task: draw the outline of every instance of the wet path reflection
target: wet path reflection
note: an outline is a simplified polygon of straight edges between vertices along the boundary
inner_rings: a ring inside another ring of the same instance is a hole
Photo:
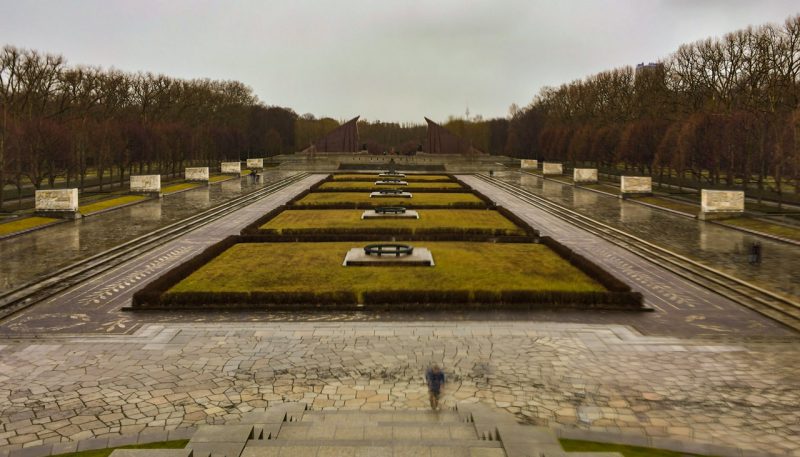
[[[266,178],[257,184],[247,177],[201,187],[95,216],[63,223],[24,235],[0,241],[0,291],[14,288],[74,262],[106,250],[156,229],[173,223],[288,176],[295,172],[267,171]]]
[[[800,298],[800,247],[751,235],[718,225],[684,217],[565,184],[518,172],[495,172],[495,177],[511,184],[517,185],[540,196],[573,209],[594,219],[640,237],[737,277],[796,298]],[[754,266],[747,263],[747,248],[753,241],[759,241],[763,247],[763,264]]]

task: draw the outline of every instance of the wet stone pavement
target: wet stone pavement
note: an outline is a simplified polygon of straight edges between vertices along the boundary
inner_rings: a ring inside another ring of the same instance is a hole
[[[798,345],[729,344],[642,335],[625,326],[523,322],[399,324],[401,323],[358,323],[147,324],[131,336],[98,336],[0,341],[0,453],[22,447],[175,428],[236,421],[244,412],[289,401],[304,402],[314,409],[373,410],[426,409],[427,393],[423,378],[424,367],[433,361],[442,365],[448,376],[443,402],[450,407],[457,401],[481,401],[510,412],[529,423],[636,435],[647,439],[670,438],[800,455],[800,426],[797,407],[800,402],[800,382],[795,371],[800,359]]]

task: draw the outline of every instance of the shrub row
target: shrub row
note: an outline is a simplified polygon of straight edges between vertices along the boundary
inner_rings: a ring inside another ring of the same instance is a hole
[[[295,210],[312,209],[374,209],[376,205],[368,203],[332,203],[316,205],[299,205],[294,202],[287,203],[289,209]],[[452,203],[444,206],[440,205],[416,205],[412,203],[412,199],[408,199],[408,202],[403,202],[402,206],[408,209],[487,209],[486,202],[462,202]],[[493,209],[492,206],[487,208]]]
[[[400,186],[393,187],[391,186],[382,186],[378,187],[350,188],[318,188],[313,191],[318,192],[334,193],[345,192],[373,192],[385,189],[397,189],[413,193],[417,192],[424,193],[467,193],[471,191],[470,189],[461,187],[462,188],[427,188],[415,187],[411,188]]]
[[[321,230],[316,232],[280,233],[259,232],[255,233],[245,233],[247,240],[242,242],[333,242],[356,241],[382,241],[386,242],[405,241],[451,241],[474,242],[523,243],[529,243],[536,242],[536,238],[525,235],[496,235],[489,233],[464,233],[452,232],[430,233],[426,232],[416,233],[375,233],[360,231],[351,231],[347,233],[341,231]]]
[[[371,171],[377,169],[385,170],[391,165],[387,163],[366,163],[362,164],[354,163],[340,163],[338,169],[342,171]],[[395,164],[395,167],[399,167],[406,171],[440,172],[444,172],[446,170],[444,164],[411,164],[404,163],[400,164]]]

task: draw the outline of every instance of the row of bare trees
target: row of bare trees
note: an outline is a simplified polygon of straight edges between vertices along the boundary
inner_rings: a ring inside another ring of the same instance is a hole
[[[293,149],[295,113],[290,110],[262,105],[249,87],[234,81],[184,80],[146,73],[129,73],[92,67],[68,66],[63,57],[5,45],[0,52],[0,206],[4,199],[3,188],[7,185],[15,187],[19,196],[28,184],[38,189],[46,183],[53,186],[58,179],[83,188],[88,180],[101,186],[111,181],[121,182],[132,173],[178,174],[186,163],[215,163],[220,160],[279,153]]]
[[[784,183],[794,181],[796,192],[800,192],[800,37],[800,16],[794,16],[782,24],[747,28],[716,38],[683,45],[669,57],[655,64],[620,68],[602,72],[555,88],[545,88],[526,109],[513,110],[506,151],[518,155],[577,163],[592,163],[609,168],[623,166],[661,177],[688,177],[714,185],[754,185],[761,190],[768,181],[777,194],[782,194]]]

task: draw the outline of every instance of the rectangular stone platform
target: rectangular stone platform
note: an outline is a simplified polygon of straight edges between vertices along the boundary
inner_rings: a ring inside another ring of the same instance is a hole
[[[412,198],[412,194],[409,192],[404,192],[393,194],[384,194],[380,192],[371,192],[370,195],[371,198]]]
[[[241,174],[241,162],[221,162],[221,173],[226,174]]]
[[[264,168],[263,161],[265,160],[262,158],[248,158],[246,162],[246,167],[251,169],[256,168]]]
[[[542,175],[563,175],[563,165],[560,163],[547,162],[543,162]]]
[[[210,175],[208,167],[189,167],[185,169],[185,177],[186,181],[197,182],[195,181],[208,182]]]
[[[161,196],[161,175],[135,175],[130,177],[130,191],[133,193]]]
[[[379,174],[379,177],[384,178],[405,178],[406,176],[405,174],[401,173],[388,173],[384,172]]]
[[[620,192],[621,190],[620,198],[624,198],[628,196],[639,195],[648,195],[652,194],[652,177],[626,176],[622,176],[620,183]]]
[[[375,181],[374,185],[391,185],[406,186],[409,184],[405,181],[394,181],[378,180],[380,181]]]
[[[344,266],[435,266],[431,252],[427,248],[415,247],[412,254],[398,257],[389,255],[379,256],[365,254],[364,248],[353,248],[348,251],[342,264]]]
[[[573,171],[573,180],[575,184],[582,183],[598,183],[598,170],[594,168],[575,168]]]
[[[520,161],[520,165],[521,169],[525,170],[528,169],[538,169],[538,160],[530,159],[521,159]]]
[[[360,219],[419,219],[419,215],[417,211],[413,210],[407,210],[403,213],[378,213],[374,210],[365,210],[362,215]]]
[[[704,220],[721,219],[741,216],[744,212],[745,200],[744,191],[708,190],[704,188],[701,192],[701,211],[698,216],[699,219]]]
[[[62,189],[40,190],[35,190],[35,208],[36,214],[40,216],[73,219],[80,218],[79,205],[79,192],[76,187],[71,189]]]

